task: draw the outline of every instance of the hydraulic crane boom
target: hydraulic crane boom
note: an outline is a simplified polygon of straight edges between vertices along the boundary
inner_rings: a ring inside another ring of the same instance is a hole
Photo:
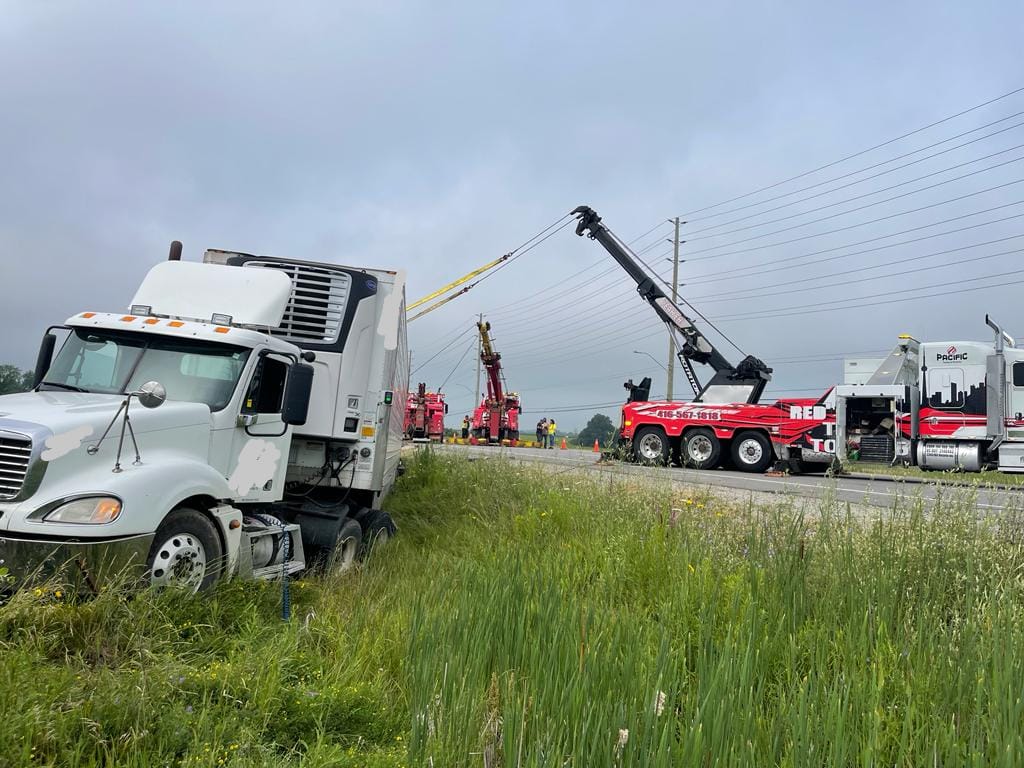
[[[638,294],[648,302],[676,339],[679,351],[678,356],[695,395],[695,402],[716,403],[744,402],[757,403],[771,376],[772,369],[756,357],[747,356],[735,367],[722,355],[692,321],[661,289],[640,265],[636,256],[602,221],[595,211],[587,206],[579,206],[571,212],[578,220],[576,235],[586,235],[600,243],[636,283]],[[706,385],[701,385],[693,367],[693,362],[707,365],[715,372]]]
[[[494,401],[499,403],[504,401],[504,394],[501,379],[501,372],[500,355],[494,351],[489,334],[490,328],[490,322],[478,323],[481,345],[481,360],[487,373],[488,397]]]

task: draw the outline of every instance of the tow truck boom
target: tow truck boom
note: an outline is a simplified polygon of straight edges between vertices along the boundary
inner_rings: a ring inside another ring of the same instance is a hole
[[[757,403],[771,377],[772,369],[759,359],[748,355],[734,367],[696,326],[692,320],[668,297],[640,265],[636,256],[602,221],[595,211],[587,206],[579,206],[571,212],[578,220],[575,233],[580,236],[586,235],[600,243],[636,283],[638,292],[651,306],[678,341],[678,356],[695,395],[695,402],[718,403],[740,402]],[[707,384],[701,385],[693,366],[693,362],[707,365],[715,372]]]
[[[479,329],[481,349],[481,358],[487,374],[488,390],[488,396],[496,402],[504,402],[504,393],[501,378],[501,372],[500,355],[494,351],[489,334],[490,328],[490,322],[477,323]]]

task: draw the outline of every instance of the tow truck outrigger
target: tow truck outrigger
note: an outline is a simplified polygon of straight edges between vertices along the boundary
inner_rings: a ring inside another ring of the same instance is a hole
[[[623,407],[619,434],[634,459],[647,463],[667,463],[675,459],[695,468],[715,468],[729,453],[738,470],[764,473],[776,459],[790,469],[809,469],[812,465],[824,467],[833,459],[827,443],[834,435],[834,418],[829,420],[831,390],[817,400],[806,398],[782,400],[766,405],[758,404],[773,370],[758,358],[748,354],[736,365],[731,364],[682,310],[664,292],[639,264],[636,256],[605,224],[592,208],[581,205],[571,212],[578,220],[575,234],[597,240],[637,284],[637,290],[676,338],[679,359],[694,394],[693,402],[649,401],[650,379],[645,377],[638,386],[628,380],[629,399]],[[714,374],[702,386],[694,368],[694,362],[709,366]]]

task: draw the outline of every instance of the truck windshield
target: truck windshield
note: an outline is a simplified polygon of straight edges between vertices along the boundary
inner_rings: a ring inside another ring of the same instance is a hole
[[[248,358],[249,350],[216,343],[179,339],[156,335],[143,335],[96,329],[79,329],[71,333],[54,360],[41,386],[97,393],[119,394],[137,390],[145,381],[156,380],[164,386],[169,400],[206,403],[213,412],[224,408],[230,400]]]

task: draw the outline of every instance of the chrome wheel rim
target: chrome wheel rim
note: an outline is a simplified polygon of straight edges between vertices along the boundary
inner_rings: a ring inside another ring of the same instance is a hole
[[[198,537],[190,533],[180,533],[169,537],[156,551],[150,576],[151,585],[155,587],[178,587],[196,593],[201,586],[206,575],[207,567],[207,559],[204,547]]]
[[[699,435],[687,441],[687,452],[690,458],[696,463],[702,463],[708,461],[712,455],[713,451],[713,445],[711,440],[705,435]]]
[[[643,436],[640,441],[638,446],[641,457],[645,460],[651,461],[661,459],[663,455],[663,445],[661,437],[656,434],[650,433]]]
[[[760,442],[751,438],[741,441],[739,446],[738,453],[740,459],[744,464],[753,465],[759,463],[762,459],[764,455],[763,447]]]

